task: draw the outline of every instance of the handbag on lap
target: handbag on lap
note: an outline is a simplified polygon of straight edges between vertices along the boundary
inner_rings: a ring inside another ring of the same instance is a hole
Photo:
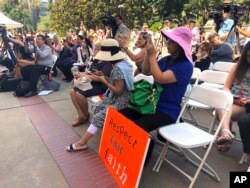
[[[129,101],[128,108],[132,109],[140,113],[141,114],[146,115],[155,114],[156,107],[160,97],[160,93],[163,91],[163,87],[160,85],[156,83],[153,83],[153,84],[146,80],[142,79],[134,83],[133,90],[132,88],[131,95]]]
[[[83,91],[86,91],[92,89],[93,87],[90,80],[88,78],[84,77],[79,77],[81,78],[75,79],[73,81],[73,86]]]

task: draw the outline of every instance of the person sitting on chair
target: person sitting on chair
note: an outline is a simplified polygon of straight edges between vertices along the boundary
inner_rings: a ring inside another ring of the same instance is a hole
[[[220,136],[217,140],[217,150],[221,152],[225,152],[228,151],[235,136],[230,130],[230,128],[231,120],[236,121],[238,121],[243,114],[244,116],[246,109],[246,105],[250,105],[250,40],[245,46],[242,52],[242,54],[238,63],[232,67],[232,68],[229,73],[226,81],[224,86],[224,90],[226,90],[230,92],[234,97],[234,103],[230,111],[223,122],[221,130],[221,134]],[[221,119],[224,113],[224,111],[217,110],[216,114],[219,119]]]
[[[73,127],[76,127],[82,124],[87,122],[89,119],[90,115],[88,111],[88,103],[87,98],[93,96],[101,94],[104,94],[107,89],[107,86],[101,82],[92,75],[90,74],[98,74],[98,72],[103,74],[106,78],[109,78],[112,70],[112,66],[109,62],[105,61],[101,61],[96,59],[94,59],[89,69],[91,73],[85,72],[75,72],[74,75],[75,79],[78,79],[84,77],[91,81],[92,89],[84,91],[76,87],[73,87],[70,91],[70,95],[73,103],[77,111],[77,115],[74,122],[72,124]],[[94,50],[94,56],[98,53],[100,49],[100,45],[96,43]]]
[[[134,61],[137,68],[135,71],[134,75],[136,76],[137,74],[142,73],[142,65],[144,58],[146,54],[146,49],[145,47],[148,41],[151,40],[151,36],[146,32],[141,32],[139,35],[139,36],[136,43],[137,48],[138,48],[141,50],[135,54],[128,49],[127,45],[127,41],[125,40],[119,40],[120,46],[126,53],[131,60]]]
[[[153,76],[155,82],[159,84],[164,88],[160,95],[160,98],[157,105],[155,114],[149,115],[143,115],[136,111],[129,108],[126,108],[120,111],[124,116],[133,121],[140,127],[147,132],[150,132],[164,125],[168,125],[174,123],[177,119],[180,112],[181,108],[182,99],[184,95],[191,78],[193,70],[193,64],[191,47],[192,33],[188,28],[184,27],[179,27],[172,30],[162,30],[162,34],[170,55],[162,58],[157,62],[156,54],[156,50],[152,44],[148,43],[146,47],[147,54],[144,60],[142,68],[143,74],[149,75]],[[149,159],[153,150],[154,143],[155,142],[151,141],[145,164]]]
[[[101,45],[101,50],[96,54],[95,58],[101,61],[107,61],[112,64],[113,68],[109,79],[102,74],[96,73],[91,74],[98,80],[107,86],[107,90],[103,96],[103,100],[97,104],[94,108],[93,116],[90,121],[90,125],[86,132],[81,139],[74,143],[66,147],[67,151],[76,151],[83,150],[88,148],[87,144],[90,139],[97,133],[99,128],[103,127],[106,114],[108,106],[111,106],[117,110],[120,110],[128,105],[128,101],[130,96],[130,91],[132,87],[133,83],[133,74],[132,65],[125,59],[127,55],[120,51],[119,45],[117,41],[113,39],[105,39]]]
[[[196,59],[194,61],[194,65],[195,67],[200,69],[202,71],[209,69],[209,68],[211,61],[210,55],[211,51],[211,47],[209,43],[207,42],[203,42],[199,45],[198,50],[198,51],[196,55]]]
[[[21,70],[21,74],[24,80],[25,80],[29,81],[30,85],[29,86],[29,91],[25,96],[25,97],[29,97],[33,96],[37,94],[37,84],[39,80],[41,74],[48,74],[53,66],[53,57],[51,48],[47,45],[45,44],[46,38],[44,35],[38,35],[36,39],[35,55],[36,57],[36,64],[32,65],[28,65],[22,68]]]
[[[234,57],[233,50],[232,46],[228,43],[222,42],[220,38],[220,35],[216,33],[215,33],[208,36],[208,40],[210,44],[212,47],[211,57],[211,61],[214,63],[219,61],[228,62],[233,62]]]
[[[244,153],[248,155],[248,160],[250,160],[250,136],[249,138],[250,132],[250,125],[249,127],[250,121],[250,108],[248,107],[250,107],[248,104],[247,111],[248,111],[247,114],[243,115],[239,120],[238,122],[239,130],[243,146],[243,149]],[[247,172],[250,172],[250,165],[247,170]]]

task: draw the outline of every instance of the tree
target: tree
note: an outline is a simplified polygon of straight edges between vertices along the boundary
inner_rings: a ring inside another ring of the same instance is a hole
[[[154,8],[155,10],[154,16],[156,21],[162,21],[166,19],[167,18],[175,18],[179,20],[180,20],[181,16],[181,12],[183,11],[183,5],[189,1],[187,0],[150,0],[150,2]]]
[[[189,0],[189,2],[185,4],[184,5],[184,9],[187,13],[187,17],[190,18],[195,18],[202,17],[204,23],[209,17],[209,13],[211,13],[214,11],[220,11],[222,8],[222,1],[214,0]]]
[[[37,9],[40,7],[41,0],[11,0],[5,1],[7,0],[1,0],[0,3],[0,7],[2,7],[2,10],[4,14],[16,21],[21,22],[24,26],[24,30],[30,29],[34,29],[34,26],[32,26],[32,11],[30,10]]]
[[[48,31],[50,29],[51,25],[51,20],[49,15],[45,16],[40,17],[40,20],[37,25],[37,29],[41,31]]]
[[[54,4],[53,2],[50,6],[51,14],[52,25],[57,32],[62,35],[65,35],[68,30],[72,28],[78,28],[82,20],[88,29],[92,28],[93,30],[97,27],[103,27],[103,25],[100,18],[106,15],[111,14],[121,14],[126,25],[131,28],[136,24],[142,25],[145,22],[150,19],[153,10],[151,6],[148,2],[148,0],[141,0],[137,1],[133,0],[126,0],[122,1],[112,0],[60,0],[56,0]],[[122,5],[123,8],[118,8],[119,5]]]

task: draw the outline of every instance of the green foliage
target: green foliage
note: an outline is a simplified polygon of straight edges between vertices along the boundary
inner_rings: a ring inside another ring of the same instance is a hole
[[[157,32],[158,31],[162,28],[163,28],[163,26],[162,22],[155,22],[150,28],[153,32]]]
[[[119,1],[112,0],[114,1],[108,0],[76,0],[58,0],[50,6],[52,24],[55,30],[61,35],[65,35],[68,30],[72,28],[78,28],[81,20],[85,24],[88,29],[93,28],[91,29],[96,29],[96,27],[103,27],[100,17],[107,15],[109,12],[113,15],[121,14],[126,25],[131,28],[136,24],[142,25],[146,21],[150,20],[153,10],[152,6],[148,2],[148,0],[141,0],[137,1],[133,0],[126,0],[122,1],[122,5]]]
[[[37,25],[37,29],[41,31],[48,31],[49,30],[51,26],[51,22],[50,17],[49,15],[45,16],[40,17],[40,20]]]
[[[9,17],[14,20],[23,24],[24,26],[24,30],[34,29],[32,25],[32,15],[31,10],[33,9],[37,9],[40,5],[41,1],[39,0],[27,0],[11,1],[1,0],[0,3],[1,11],[8,17]],[[29,4],[31,7],[31,9],[29,9]]]

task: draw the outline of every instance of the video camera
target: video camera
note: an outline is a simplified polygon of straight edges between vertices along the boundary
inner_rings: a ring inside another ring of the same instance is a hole
[[[116,34],[116,32],[118,28],[117,23],[116,25],[116,20],[114,16],[113,16],[109,14],[111,13],[107,14],[104,16],[100,17],[100,19],[104,26],[106,26],[110,27],[112,31],[111,32],[111,37],[114,38]]]
[[[3,37],[7,36],[7,31],[5,27],[5,26],[0,25],[0,37]]]
[[[230,13],[230,18],[234,20],[234,25],[238,25],[238,21],[240,17],[245,16],[247,16],[249,12],[249,7],[246,5],[239,5],[232,3],[231,4],[225,5],[223,9],[224,12],[226,13]],[[212,11],[209,16],[210,19],[213,19],[216,24],[216,32],[217,30],[217,33],[220,28],[220,26],[223,21],[223,13],[218,11]]]
[[[215,25],[216,23],[216,29],[215,27],[216,32],[218,32],[220,28],[220,26],[223,21],[223,16],[222,12],[214,11],[210,13],[209,18],[214,20]]]
[[[239,18],[241,18],[243,16],[247,16],[249,13],[249,7],[247,5],[243,5],[231,4],[233,5],[229,5],[224,8],[224,11],[229,12],[231,13],[231,17],[234,21],[235,24],[233,25],[238,25]]]
[[[9,44],[9,40],[7,36],[7,30],[5,26],[1,25],[0,26],[0,36],[2,39],[4,46],[5,49],[8,50],[8,51],[10,55],[12,60],[13,60],[14,64],[18,63],[17,62],[17,61],[16,57],[11,49]]]

